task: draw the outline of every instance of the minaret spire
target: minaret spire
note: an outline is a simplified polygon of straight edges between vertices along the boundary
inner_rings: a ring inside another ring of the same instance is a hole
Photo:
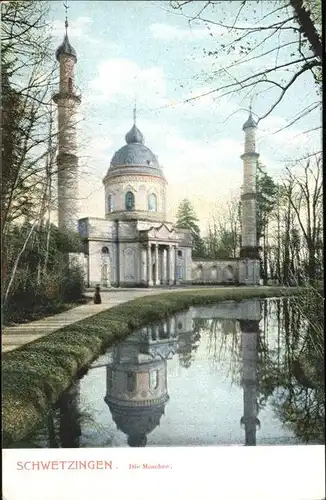
[[[134,101],[133,116],[133,121],[135,126],[136,126],[137,110],[137,106],[136,108],[137,103],[136,102],[136,97]]]
[[[64,0],[66,1],[63,3],[65,10],[65,34],[67,37],[68,33],[68,25],[69,27],[68,20],[68,8],[69,10],[68,0]]]

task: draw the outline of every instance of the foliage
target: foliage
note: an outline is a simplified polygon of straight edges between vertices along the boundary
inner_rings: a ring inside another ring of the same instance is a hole
[[[29,240],[18,264],[14,281],[6,301],[2,304],[4,322],[28,320],[38,316],[42,313],[46,315],[62,309],[64,303],[78,301],[82,296],[84,288],[83,272],[80,268],[70,264],[65,256],[66,252],[79,252],[81,243],[78,234],[61,234],[55,225],[49,227],[40,225]],[[9,245],[4,249],[6,266],[6,274],[10,277],[16,256],[30,230],[31,224],[26,223],[20,226],[12,225],[8,234]],[[6,277],[3,284],[6,286]]]
[[[193,243],[193,257],[204,257],[205,253],[203,241],[200,235],[200,229],[198,225],[198,219],[196,215],[193,207],[191,203],[188,199],[184,199],[180,204],[178,208],[176,226],[182,228],[191,230],[191,234]]]
[[[273,350],[268,344],[268,323],[264,320],[265,326],[264,336],[260,343],[259,354],[259,373],[258,377],[260,398],[259,404],[260,408],[265,406],[267,399],[271,398],[271,403],[279,419],[303,442],[323,442],[325,429],[325,417],[324,328],[324,297],[315,289],[308,287],[294,298],[276,302],[276,310],[278,321],[279,335],[283,336],[283,350]],[[271,311],[264,310],[264,316],[269,315]]]
[[[2,366],[3,382],[3,439],[5,448],[23,438],[49,413],[51,407],[58,399],[61,393],[67,389],[81,370],[85,370],[103,352],[116,341],[123,338],[133,330],[149,323],[155,323],[179,311],[195,305],[207,305],[223,300],[242,300],[246,298],[280,296],[296,293],[297,289],[270,288],[266,289],[250,288],[240,289],[206,289],[162,294],[152,297],[143,297],[117,306],[57,331],[13,351],[4,354]]]
[[[49,129],[48,125],[50,113],[51,86],[53,82],[52,52],[50,48],[50,33],[47,20],[48,10],[48,3],[43,1],[29,0],[25,1],[9,1],[1,4],[2,47],[1,56],[2,72],[3,138],[3,156],[1,194],[1,225],[2,237],[6,239],[6,226],[23,217],[33,218],[39,216],[43,207],[42,198],[48,189],[47,155],[51,153],[49,145]]]
[[[263,170],[261,165],[257,164],[256,182],[256,186],[257,230],[257,241],[259,242],[261,237],[265,234],[268,226],[268,222],[271,214],[275,208],[277,203],[278,189],[277,185],[272,178]]]

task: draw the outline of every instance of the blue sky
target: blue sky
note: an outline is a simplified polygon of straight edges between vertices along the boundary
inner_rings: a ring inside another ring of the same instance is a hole
[[[124,144],[124,135],[131,128],[133,103],[137,99],[137,124],[145,136],[146,143],[159,158],[169,183],[168,218],[173,220],[179,202],[186,197],[192,199],[204,233],[211,213],[222,216],[226,201],[237,194],[242,181],[242,163],[240,157],[243,147],[242,123],[246,120],[249,103],[249,95],[235,95],[217,98],[212,94],[187,104],[181,103],[185,99],[210,90],[223,80],[223,71],[209,78],[230,61],[221,59],[214,65],[212,59],[205,56],[204,50],[214,50],[217,40],[228,39],[227,31],[210,25],[210,30],[202,23],[194,23],[190,26],[186,18],[171,10],[169,2],[133,1],[74,1],[69,3],[69,38],[78,54],[77,81],[83,100],[80,110],[79,148],[81,160],[81,217],[90,216],[104,217],[104,193],[102,181],[115,151]],[[271,174],[278,176],[287,161],[319,147],[320,133],[301,134],[321,121],[320,112],[314,112],[301,122],[277,134],[272,132],[284,126],[293,115],[302,108],[302,103],[314,101],[316,92],[311,75],[306,75],[299,80],[284,102],[270,116],[260,123],[257,145],[263,163]],[[64,10],[62,2],[51,2],[51,14],[53,25],[53,50],[61,42],[64,31]],[[224,2],[220,10],[211,14],[217,19],[233,17],[239,2]],[[254,111],[262,115],[267,101],[276,96],[272,92],[254,96]],[[238,76],[264,67],[265,60],[257,60],[236,69]],[[194,2],[193,11],[198,12],[203,2]],[[259,5],[262,14],[270,2]],[[256,2],[252,2],[252,9],[257,8]]]

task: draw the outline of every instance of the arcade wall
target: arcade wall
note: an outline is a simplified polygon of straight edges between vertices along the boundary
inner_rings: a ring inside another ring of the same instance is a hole
[[[237,284],[239,280],[239,259],[222,259],[209,261],[203,260],[192,260],[192,284]]]

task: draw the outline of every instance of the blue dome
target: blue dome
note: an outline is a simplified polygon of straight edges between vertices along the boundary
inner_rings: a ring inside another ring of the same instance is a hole
[[[125,135],[126,144],[115,153],[110,164],[107,175],[110,176],[123,175],[126,168],[136,174],[145,174],[158,176],[164,178],[163,173],[156,156],[148,147],[144,145],[144,137],[140,130],[134,124],[130,131]]]
[[[77,62],[77,55],[75,50],[70,43],[67,34],[64,37],[63,43],[60,45],[56,51],[56,58],[59,62],[60,61],[60,57],[62,54],[74,57],[76,62]]]

